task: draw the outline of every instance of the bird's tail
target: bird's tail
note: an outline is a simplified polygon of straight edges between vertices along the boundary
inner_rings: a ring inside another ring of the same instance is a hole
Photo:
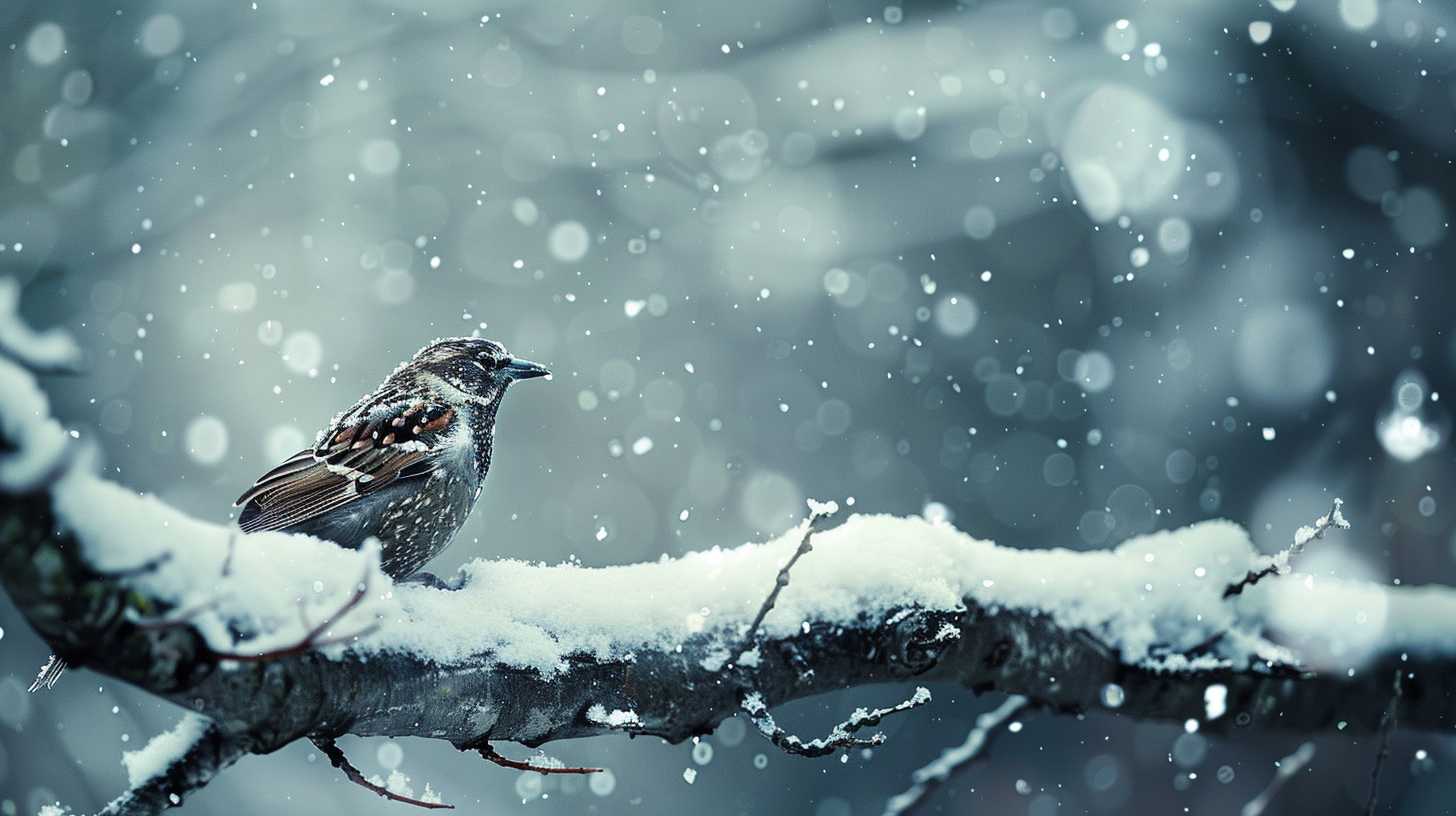
[[[66,661],[53,653],[41,668],[37,676],[29,688],[29,692],[33,693],[42,688],[51,689],[60,678],[67,665]]]

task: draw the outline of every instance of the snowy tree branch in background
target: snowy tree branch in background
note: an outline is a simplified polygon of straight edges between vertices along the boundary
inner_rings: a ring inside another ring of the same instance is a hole
[[[549,763],[537,758],[526,760],[516,760],[503,756],[487,743],[475,749],[484,759],[499,766],[516,770],[533,772],[543,775],[585,775],[599,773],[605,769],[594,767],[580,767]]]
[[[378,569],[378,554],[277,533],[247,535],[195,519],[93,475],[95,454],[51,418],[44,395],[13,353],[0,355],[0,583],[21,613],[62,659],[132,684],[192,711],[177,732],[128,765],[164,771],[139,776],[109,814],[151,814],[186,795],[245,753],[267,753],[299,739],[330,740],[342,735],[431,737],[482,752],[499,739],[534,746],[561,739],[628,732],[682,742],[746,710],[762,728],[772,707],[828,691],[890,681],[943,682],[1025,696],[1030,705],[1061,712],[1105,711],[1142,720],[1200,721],[1203,733],[1276,730],[1375,732],[1385,717],[1391,672],[1403,670],[1404,692],[1391,705],[1403,728],[1437,730],[1456,725],[1456,591],[1271,575],[1226,599],[1225,588],[1268,564],[1236,525],[1216,521],[1131,540],[1112,551],[1011,550],[919,518],[857,516],[814,536],[815,557],[800,560],[766,612],[763,593],[803,544],[808,526],[764,544],[709,550],[651,563],[600,569],[480,560],[463,566],[456,590],[393,584]],[[850,717],[845,733],[929,700],[920,694],[892,709]],[[752,658],[736,650],[751,636]]]
[[[1316,753],[1316,747],[1313,742],[1305,741],[1295,751],[1276,763],[1276,772],[1264,790],[1241,809],[1241,816],[1261,816],[1286,783],[1307,765]]]
[[[81,356],[80,350],[72,338],[63,329],[55,328],[42,332],[31,330],[18,316],[21,287],[14,278],[0,278],[0,354],[31,371],[50,373],[72,373],[78,370]]]
[[[1375,816],[1379,797],[1379,786],[1382,768],[1390,750],[1390,739],[1397,726],[1399,703],[1403,693],[1402,684],[1402,671],[1397,669],[1393,677],[1393,685],[1391,697],[1383,715],[1380,727],[1380,740],[1371,774],[1370,788],[1365,809],[1367,816]]]
[[[992,739],[1015,715],[1028,707],[1029,701],[1021,695],[1011,695],[998,707],[977,717],[975,725],[961,745],[945,749],[937,759],[912,773],[912,786],[905,791],[890,798],[886,804],[883,816],[908,816],[924,805],[931,794],[956,774],[987,755],[986,750]]]

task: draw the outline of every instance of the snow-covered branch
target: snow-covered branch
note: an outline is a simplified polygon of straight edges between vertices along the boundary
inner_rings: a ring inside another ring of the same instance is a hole
[[[214,723],[201,716],[188,713],[172,730],[153,737],[143,749],[122,756],[131,788],[101,810],[101,816],[123,816],[156,812],[179,804],[187,793],[203,787],[215,776],[247,753],[243,745],[231,739]]]
[[[1023,695],[1035,707],[1057,711],[1105,710],[1136,718],[1200,722],[1207,733],[1242,729],[1375,730],[1386,717],[1391,672],[1403,671],[1403,694],[1390,706],[1404,728],[1439,730],[1455,724],[1456,592],[1272,574],[1227,598],[1224,589],[1268,565],[1237,525],[1215,521],[1135,539],[1109,551],[1012,550],[919,518],[857,516],[813,536],[813,554],[793,564],[792,584],[780,572],[806,550],[807,525],[767,543],[706,550],[675,559],[603,569],[478,560],[463,567],[457,590],[393,583],[378,570],[378,552],[345,550],[310,538],[272,533],[247,535],[196,519],[95,476],[25,369],[0,356],[0,499],[0,582],[30,623],[67,662],[124,680],[196,712],[169,744],[177,748],[112,809],[116,813],[150,813],[194,789],[242,754],[269,752],[300,738],[327,742],[343,734],[430,737],[476,752],[501,739],[535,746],[552,740],[627,732],[684,741],[746,710],[767,737],[790,740],[768,712],[788,701],[836,689],[913,678]],[[878,717],[929,702],[921,693],[893,709],[859,712],[842,726],[847,746]]]

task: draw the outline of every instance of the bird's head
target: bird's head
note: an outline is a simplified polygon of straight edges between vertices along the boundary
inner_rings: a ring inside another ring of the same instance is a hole
[[[421,349],[410,362],[411,367],[438,377],[453,388],[487,402],[493,402],[500,397],[511,383],[520,380],[551,375],[549,371],[540,364],[512,356],[500,343],[482,338],[465,337],[439,340]]]

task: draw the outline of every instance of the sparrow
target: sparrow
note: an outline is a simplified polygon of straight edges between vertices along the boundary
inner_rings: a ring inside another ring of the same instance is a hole
[[[511,356],[500,343],[480,338],[451,338],[429,344],[400,366],[375,390],[335,417],[312,445],[265,473],[237,499],[239,529],[246,533],[266,530],[305,533],[355,550],[371,537],[380,540],[382,571],[397,580],[411,577],[448,545],[478,500],[490,465],[497,412],[509,385],[520,380],[550,375],[544,366]]]

